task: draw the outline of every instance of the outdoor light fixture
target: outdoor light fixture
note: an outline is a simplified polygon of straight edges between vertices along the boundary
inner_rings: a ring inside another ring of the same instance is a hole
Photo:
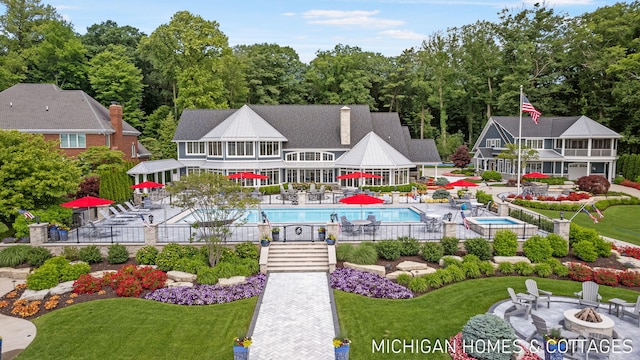
[[[268,218],[265,212],[263,211],[261,211],[262,222],[265,223],[267,222]]]
[[[560,211],[559,214],[561,220],[564,220],[564,211]]]
[[[40,216],[37,216],[36,214],[35,219],[36,223],[39,224],[40,224]]]
[[[453,216],[451,212],[450,212],[446,214],[445,213],[444,217],[446,220],[447,221],[451,221]]]
[[[153,224],[153,221],[154,217],[151,213],[148,217],[149,219],[149,223],[152,224]]]
[[[338,216],[337,213],[331,213],[330,216],[330,221],[333,223],[337,221],[338,220]]]

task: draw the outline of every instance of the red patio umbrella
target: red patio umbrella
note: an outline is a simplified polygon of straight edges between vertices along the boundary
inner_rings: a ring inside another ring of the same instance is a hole
[[[166,186],[163,184],[151,181],[147,181],[134,185],[130,186],[130,188],[135,189],[141,189],[158,188]]]
[[[109,205],[114,202],[111,200],[89,196],[84,197],[80,198],[61,204],[61,206],[68,208],[85,208]]]
[[[382,178],[382,176],[374,174],[362,172],[352,172],[354,173],[343,174],[345,175],[340,175],[335,178],[339,179],[348,179],[369,178]]]
[[[479,186],[478,184],[464,180],[457,180],[457,181],[447,184],[447,186],[458,187],[474,187]]]
[[[551,176],[538,172],[530,172],[532,173],[524,174],[523,177],[526,178],[548,178]]]
[[[240,172],[238,173],[233,174],[226,176],[230,179],[257,179],[264,180],[269,178],[268,176],[260,174],[258,174],[250,172]]]
[[[364,194],[357,194],[357,195],[346,197],[339,200],[339,202],[346,204],[360,205],[361,209],[361,219],[362,217],[362,205],[382,204],[385,200],[375,197]]]

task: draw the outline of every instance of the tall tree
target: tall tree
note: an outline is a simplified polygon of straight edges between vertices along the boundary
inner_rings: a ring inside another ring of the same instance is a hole
[[[29,48],[40,41],[41,34],[38,28],[41,25],[51,20],[61,20],[61,18],[52,6],[48,5],[43,5],[40,0],[0,0],[0,4],[3,4],[6,8],[6,12],[0,16],[0,48],[7,52],[12,51],[20,51]]]

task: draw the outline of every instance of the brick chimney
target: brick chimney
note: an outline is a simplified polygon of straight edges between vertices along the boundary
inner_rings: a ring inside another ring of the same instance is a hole
[[[111,135],[111,149],[116,150],[124,151],[126,153],[127,149],[123,147],[123,132],[122,127],[123,117],[123,110],[121,105],[116,102],[112,102],[109,108],[110,117],[110,121],[115,133]]]
[[[345,106],[340,109],[340,131],[341,145],[350,145],[350,107]]]

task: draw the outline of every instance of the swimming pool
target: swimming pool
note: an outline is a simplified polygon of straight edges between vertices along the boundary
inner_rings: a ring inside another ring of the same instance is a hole
[[[375,215],[376,219],[387,222],[420,222],[420,217],[418,212],[410,208],[382,208],[364,207],[361,212],[360,207],[346,208],[341,207],[331,208],[306,208],[263,208],[262,210],[267,216],[271,223],[326,223],[330,221],[330,215],[335,212],[338,216],[338,220],[342,216],[346,216],[348,220],[353,220],[365,218],[370,214]],[[249,211],[246,222],[251,223],[262,222],[259,210],[255,209]],[[190,214],[175,221],[178,222],[186,222],[191,223],[195,221],[194,216]]]
[[[484,219],[478,218],[474,219],[479,223],[481,224],[502,225],[514,225],[521,224],[521,222],[515,221],[515,219],[506,218],[502,217],[495,217],[497,218],[492,218]]]
[[[538,230],[537,226],[529,224],[523,221],[510,217],[503,216],[501,217],[492,217],[488,218],[480,217],[468,217],[467,220],[469,225],[469,229],[481,235],[490,237],[500,230],[509,230],[515,232],[517,236],[522,237],[536,235]]]

